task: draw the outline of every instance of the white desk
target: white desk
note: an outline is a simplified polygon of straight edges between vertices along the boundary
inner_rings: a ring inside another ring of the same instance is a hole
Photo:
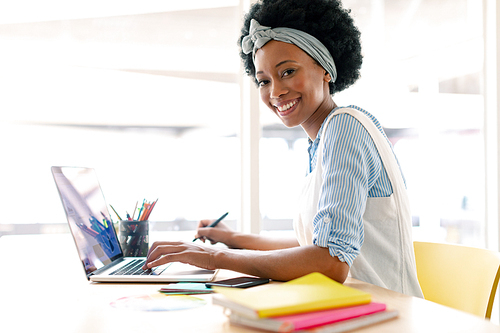
[[[230,325],[224,315],[221,307],[211,304],[211,295],[195,296],[207,300],[207,305],[193,309],[176,311],[152,312],[118,309],[112,307],[110,303],[122,297],[156,293],[163,284],[108,284],[88,283],[78,258],[74,244],[69,234],[57,235],[5,236],[0,238],[1,273],[0,296],[0,332],[36,332],[40,331],[55,332],[116,333],[135,332],[223,332],[259,332],[252,330]],[[398,309],[400,313],[399,318],[362,329],[358,332],[500,332],[499,327],[483,319],[420,299],[407,296],[355,280],[351,279],[345,284],[370,292],[375,301],[384,302],[391,308]],[[218,279],[233,276],[235,272],[220,271]],[[65,271],[56,273],[58,267]]]

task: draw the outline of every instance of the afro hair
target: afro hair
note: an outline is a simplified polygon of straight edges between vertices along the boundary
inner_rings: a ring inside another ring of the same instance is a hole
[[[332,95],[345,89],[354,83],[359,78],[362,61],[360,33],[354,23],[349,10],[344,9],[339,0],[261,0],[253,5],[245,16],[243,25],[238,43],[240,47],[240,53],[246,73],[255,79],[255,68],[253,63],[252,54],[244,54],[241,49],[241,40],[249,34],[251,18],[257,20],[261,25],[273,28],[286,27],[304,31],[320,40],[330,52],[335,62],[337,73],[337,81],[329,84],[330,94]]]

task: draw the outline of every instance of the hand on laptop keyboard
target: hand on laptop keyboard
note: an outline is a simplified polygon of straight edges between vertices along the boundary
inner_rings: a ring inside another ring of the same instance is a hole
[[[161,274],[166,267],[156,267],[152,269],[143,270],[142,268],[147,260],[143,259],[138,259],[132,261],[126,265],[110,273],[110,275],[157,275]]]

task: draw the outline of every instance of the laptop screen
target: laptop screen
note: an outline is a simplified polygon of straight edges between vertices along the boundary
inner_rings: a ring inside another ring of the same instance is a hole
[[[69,224],[70,230],[76,243],[79,255],[87,275],[96,270],[110,263],[123,255],[111,220],[103,194],[94,169],[88,168],[66,167],[52,167],[52,171]]]

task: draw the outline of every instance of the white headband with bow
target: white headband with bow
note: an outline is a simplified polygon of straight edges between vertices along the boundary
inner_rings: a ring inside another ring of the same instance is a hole
[[[254,18],[251,21],[249,34],[242,39],[242,51],[246,54],[252,53],[255,61],[255,52],[271,40],[275,40],[293,44],[300,48],[320,64],[331,76],[331,82],[335,82],[337,75],[336,67],[332,56],[326,47],[317,39],[313,36],[305,32],[298,30],[284,27],[272,28],[260,25]]]

